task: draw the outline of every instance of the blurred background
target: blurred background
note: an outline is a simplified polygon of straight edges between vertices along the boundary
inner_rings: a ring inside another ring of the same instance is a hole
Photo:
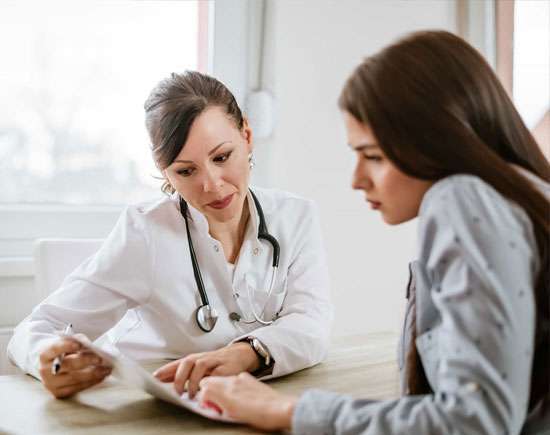
[[[0,291],[3,303],[0,309],[0,374],[4,365],[4,350],[13,328],[41,299],[34,286],[33,242],[39,237],[105,238],[125,204],[159,198],[161,182],[150,155],[150,145],[143,121],[143,102],[156,83],[171,72],[195,69],[212,74],[227,84],[250,119],[255,132],[256,158],[253,179],[255,185],[285,189],[316,200],[319,207],[329,259],[333,299],[336,309],[335,336],[399,328],[410,261],[414,259],[415,221],[393,228],[383,225],[378,214],[370,211],[361,194],[350,189],[354,155],[349,151],[336,101],[343,82],[360,61],[400,36],[417,29],[443,29],[459,34],[475,46],[493,66],[543,150],[550,157],[549,72],[550,8],[547,0],[224,0],[150,1],[128,0],[98,1],[0,1]]]

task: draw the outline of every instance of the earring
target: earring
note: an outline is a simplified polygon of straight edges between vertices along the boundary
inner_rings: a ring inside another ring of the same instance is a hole
[[[255,161],[254,157],[252,153],[249,153],[248,158],[250,170],[251,169],[255,166]]]

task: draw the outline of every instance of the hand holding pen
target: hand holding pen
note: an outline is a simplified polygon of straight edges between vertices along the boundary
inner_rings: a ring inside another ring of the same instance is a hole
[[[53,375],[57,375],[57,373],[58,373],[62,363],[65,356],[65,353],[63,353],[58,356],[55,357],[52,365],[52,369],[51,370]],[[72,325],[70,322],[66,327],[64,331],[64,336],[69,336],[73,334]]]
[[[111,373],[112,368],[104,364],[101,358],[76,340],[70,338],[73,333],[71,325],[67,325],[63,335],[56,341],[45,348],[40,354],[40,364],[39,373],[45,387],[57,398],[68,397],[78,392],[88,388],[100,382]]]

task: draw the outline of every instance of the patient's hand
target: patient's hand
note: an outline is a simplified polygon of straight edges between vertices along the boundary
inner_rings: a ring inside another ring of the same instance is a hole
[[[40,367],[39,371],[44,385],[56,398],[65,398],[94,385],[100,382],[111,373],[112,368],[107,366],[102,365],[102,359],[90,351],[85,348],[79,343],[69,338],[62,338],[57,341],[43,350],[40,355]],[[52,367],[54,359],[64,353],[65,353],[61,366],[57,374],[52,374]]]
[[[259,361],[257,355],[248,343],[238,342],[214,351],[192,354],[178,360],[168,363],[153,373],[153,375],[163,382],[174,382],[174,387],[180,396],[184,391],[186,382],[188,382],[187,389],[190,398],[194,397],[198,390],[200,380],[206,376],[214,375],[217,376],[226,376],[235,375],[244,372],[252,372],[259,368]]]
[[[200,384],[201,388],[198,397],[201,403],[218,409],[224,414],[239,422],[248,424],[260,429],[270,431],[290,429],[297,398],[280,393],[247,373],[243,373],[237,376],[225,377],[211,377],[203,379]]]

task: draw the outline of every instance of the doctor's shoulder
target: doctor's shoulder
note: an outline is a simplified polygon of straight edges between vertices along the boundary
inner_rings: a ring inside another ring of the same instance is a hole
[[[125,207],[121,214],[120,219],[125,219],[129,221],[139,229],[143,230],[147,227],[152,227],[161,226],[170,226],[180,222],[181,218],[179,211],[177,197],[171,195],[156,199],[132,204]]]
[[[293,222],[294,225],[307,222],[318,215],[317,204],[312,200],[301,196],[294,193],[278,189],[268,188],[261,188],[254,186],[250,187],[259,199],[265,214],[275,220],[283,219],[289,223]]]
[[[167,196],[158,199],[136,203],[125,206],[121,212],[115,225],[105,242],[105,244],[110,246],[113,241],[125,242],[126,243],[132,240],[137,243],[144,241],[146,245],[150,245],[161,233],[179,231],[178,225],[181,225],[178,204],[176,198]]]
[[[322,232],[318,208],[314,201],[290,192],[277,189],[268,189],[252,187],[253,192],[257,195],[263,209],[267,226],[270,232],[284,245],[288,247],[293,247],[290,251],[299,250],[301,246],[312,243],[317,244],[321,244],[318,249],[321,249],[322,241]]]

